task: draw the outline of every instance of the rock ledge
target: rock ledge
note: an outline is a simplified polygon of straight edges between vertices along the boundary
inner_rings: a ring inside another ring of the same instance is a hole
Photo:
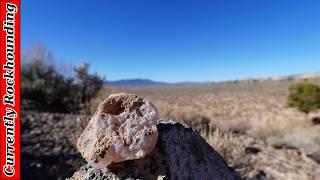
[[[194,179],[198,180],[215,179],[227,180],[240,179],[226,164],[220,155],[193,129],[178,123],[170,122],[162,122],[157,125],[159,134],[156,145],[152,152],[140,159],[130,160],[118,163],[113,163],[107,167],[100,169],[96,169],[88,165],[84,166],[69,179],[74,180],[78,180],[83,179],[87,180],[92,179],[96,180],[107,179],[113,180],[124,179]]]

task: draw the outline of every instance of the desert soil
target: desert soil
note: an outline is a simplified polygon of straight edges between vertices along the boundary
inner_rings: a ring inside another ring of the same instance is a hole
[[[126,89],[106,87],[92,102],[89,111],[94,112],[99,102],[114,92],[132,92],[151,100],[158,108],[162,119],[172,119],[186,124],[197,129],[205,140],[222,155],[228,164],[244,179],[316,179],[320,177],[320,125],[313,124],[311,119],[320,115],[319,111],[312,113],[308,116],[294,109],[286,107],[287,90],[292,81],[265,81],[261,82],[249,81],[216,84],[196,85],[184,85]],[[70,176],[85,163],[75,147],[77,139],[90,118],[90,114],[84,115],[72,114],[43,113],[32,111],[23,111],[21,120],[22,128],[22,170],[24,179],[63,179]]]

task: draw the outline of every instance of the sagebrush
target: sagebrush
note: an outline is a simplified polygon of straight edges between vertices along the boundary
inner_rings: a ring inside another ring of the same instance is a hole
[[[303,83],[298,83],[293,85],[289,87],[288,106],[291,107],[295,107],[299,109],[299,110],[303,112],[308,113],[315,110],[320,108],[320,88],[318,85],[306,82],[301,82]]]
[[[23,59],[21,70],[21,85],[22,109],[56,112],[72,112],[81,110],[90,99],[96,95],[98,91],[102,88],[104,79],[96,73],[92,74],[89,73],[89,64],[85,63],[79,67],[74,67],[68,72],[64,71],[65,67],[59,67],[53,63],[50,56],[42,49],[38,54],[34,55],[34,54],[27,58]]]

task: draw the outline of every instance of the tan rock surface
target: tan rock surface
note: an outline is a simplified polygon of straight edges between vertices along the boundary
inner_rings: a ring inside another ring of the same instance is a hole
[[[223,180],[233,180],[240,179],[238,175],[229,168],[221,156],[200,136],[198,132],[181,124],[178,123],[172,122],[162,122],[157,125],[159,131],[159,135],[156,146],[152,152],[143,158],[118,163],[114,163],[107,167],[100,169],[96,169],[88,165],[84,166],[69,179],[74,180],[85,180],[83,179],[102,180],[139,179],[154,180],[158,179],[195,180],[204,180],[208,179]]]
[[[158,112],[155,106],[149,101],[132,94],[119,93],[111,95],[100,104],[96,112],[79,138],[77,146],[82,155],[87,161],[91,165],[96,168],[102,168],[107,166],[113,162],[120,162],[140,158],[151,152],[155,146],[158,135],[156,124],[158,120]]]

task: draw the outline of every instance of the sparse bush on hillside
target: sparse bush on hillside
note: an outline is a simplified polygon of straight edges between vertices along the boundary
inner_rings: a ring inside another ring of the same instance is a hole
[[[81,67],[78,67],[74,69],[75,73],[75,81],[77,86],[78,92],[78,96],[81,103],[82,104],[86,104],[92,97],[96,96],[97,92],[102,88],[103,84],[103,79],[97,74],[89,74],[89,65],[88,63],[84,63]]]
[[[88,72],[89,64],[83,64],[83,66],[74,68],[74,70],[68,70],[66,66],[57,67],[53,62],[52,56],[44,50],[44,47],[30,52],[29,57],[25,56],[22,62],[21,73],[21,87],[22,109],[59,112],[71,112],[80,110],[83,106],[86,103],[102,88],[103,82],[103,78],[96,74],[91,74]]]
[[[299,110],[308,114],[308,113],[312,111],[320,108],[320,88],[318,85],[310,83],[305,82],[303,83],[299,83],[292,85],[289,89],[289,94],[287,102],[289,107],[295,107],[299,109]]]

